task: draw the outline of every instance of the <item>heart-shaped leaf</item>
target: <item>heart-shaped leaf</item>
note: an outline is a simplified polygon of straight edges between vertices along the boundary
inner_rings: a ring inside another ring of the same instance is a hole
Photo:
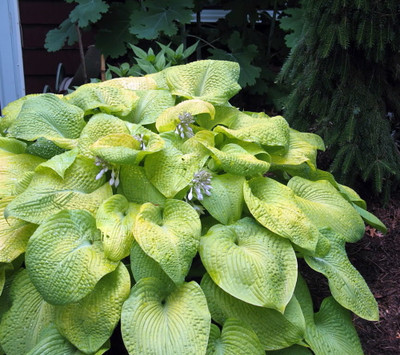
[[[108,183],[104,184],[104,177],[96,181],[96,176],[99,172],[99,169],[92,160],[79,155],[70,167],[65,172],[64,179],[60,177],[58,173],[51,169],[40,169],[35,173],[29,186],[24,192],[20,194],[9,204],[5,210],[5,216],[8,218],[10,216],[22,219],[33,223],[40,224],[49,217],[62,210],[67,209],[84,209],[94,214],[102,202],[112,195],[112,189]]]
[[[76,303],[72,303],[62,306],[56,307],[56,315],[55,322],[60,333],[79,349],[85,353],[94,353],[109,339],[120,318],[123,303],[128,298],[130,291],[130,278],[129,273],[124,264],[120,263],[116,270],[108,274],[101,279],[90,294]]]
[[[294,192],[286,186],[272,179],[265,177],[259,177],[246,182],[244,186],[244,197],[249,210],[259,223],[276,234],[288,239],[299,246],[307,250],[314,251],[316,247],[320,234],[316,227],[297,204]]]
[[[96,226],[94,217],[88,212],[83,210],[64,210],[54,215],[40,225],[29,241],[26,253],[26,265],[33,283],[44,299],[53,304],[60,305],[79,301],[93,290],[99,280],[106,274],[112,272],[119,264],[108,259],[104,255],[100,233]]]
[[[136,216],[139,211],[140,205],[128,202],[125,196],[117,194],[104,201],[100,206],[96,216],[96,224],[103,234],[103,244],[105,256],[114,261],[118,261],[129,255],[130,250],[134,239],[133,232],[133,228]]]
[[[265,352],[261,343],[257,336],[252,329],[241,322],[233,318],[228,318],[223,325],[222,333],[216,325],[212,324],[211,323],[210,336],[206,355],[226,355],[230,354],[241,355],[265,355]]]
[[[26,270],[21,270],[14,278],[11,285],[2,296],[2,302],[7,302],[6,299],[11,303],[11,307],[6,310],[2,315],[0,325],[0,343],[7,355],[19,355],[27,353],[35,346],[39,339],[40,332],[50,324],[54,318],[54,307],[46,302],[38,292],[32,283]]]
[[[164,74],[168,85],[173,95],[181,96],[188,99],[197,99],[209,102],[213,104],[222,104],[226,102],[241,89],[237,82],[239,75],[239,66],[237,63],[228,61],[202,60],[183,65],[175,66],[165,69]]]
[[[288,240],[275,235],[255,222],[253,219],[247,217],[227,226],[215,225],[201,239],[199,252],[204,266],[210,276],[216,284],[231,295],[245,302],[253,305],[275,309],[283,313],[293,294],[297,278],[297,260],[293,248]]]
[[[235,318],[249,325],[257,335],[261,342],[265,350],[274,350],[284,348],[300,342],[304,336],[305,327],[304,320],[300,306],[294,296],[289,303],[284,314],[272,309],[255,306],[241,301],[225,292],[214,283],[207,273],[201,281],[201,286],[206,296],[208,304],[213,320],[222,325],[228,318]]]
[[[198,284],[193,281],[189,283],[185,283],[175,288],[171,284],[167,286],[154,278],[146,278],[139,281],[132,289],[130,296],[123,306],[121,323],[122,335],[125,346],[130,354],[152,355],[157,354],[204,354],[206,350],[210,327],[210,317],[205,296]]]
[[[196,255],[199,243],[201,229],[201,225],[199,217],[196,211],[188,204],[182,201],[176,200],[166,200],[164,207],[154,205],[150,203],[143,204],[136,218],[134,229],[134,235],[136,240],[145,253],[159,263],[161,267],[172,280],[176,283],[182,283],[189,270],[193,257]]]

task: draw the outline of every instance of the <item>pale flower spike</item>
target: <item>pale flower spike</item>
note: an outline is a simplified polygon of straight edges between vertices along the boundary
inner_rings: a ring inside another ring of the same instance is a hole
[[[204,197],[203,193],[208,196],[212,195],[211,194],[211,188],[212,190],[211,182],[212,174],[205,170],[200,170],[200,171],[194,174],[194,178],[192,180],[192,186],[189,191],[187,198],[188,200],[192,200],[194,196],[197,200],[202,201]]]
[[[180,123],[176,126],[175,133],[179,135],[182,139],[185,138],[190,138],[194,136],[194,134],[193,130],[190,126],[191,123],[192,125],[195,121],[191,113],[185,112],[181,113],[178,117],[179,117]]]
[[[133,138],[137,140],[140,144],[140,149],[142,150],[146,150],[146,144],[144,138],[144,134],[139,134],[137,135],[133,135]]]
[[[113,167],[112,166],[112,169],[109,164],[102,159],[98,157],[96,157],[95,164],[97,166],[102,167],[102,168],[98,174],[96,175],[95,180],[97,180],[101,179],[103,175],[111,168],[111,174],[111,178],[108,183],[112,186],[118,187],[120,181],[119,180],[119,170]]]

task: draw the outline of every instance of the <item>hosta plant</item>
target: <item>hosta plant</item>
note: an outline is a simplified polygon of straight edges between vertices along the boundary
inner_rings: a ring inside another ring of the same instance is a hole
[[[6,106],[0,125],[0,210],[0,345],[6,355],[37,354],[100,354],[117,345],[111,335],[120,332],[128,354],[236,354],[361,354],[362,350],[351,320],[351,312],[368,320],[378,320],[377,304],[363,278],[350,263],[345,250],[345,242],[357,242],[364,234],[364,221],[383,231],[385,226],[366,210],[365,202],[352,190],[337,183],[332,175],[316,168],[316,153],[325,147],[319,136],[292,130],[282,116],[270,117],[263,113],[244,112],[230,105],[228,100],[239,91],[237,63],[220,61],[200,61],[141,77],[122,78],[82,86],[67,96],[48,94],[26,96]],[[309,266],[327,277],[332,296],[325,299],[316,314],[307,286],[298,271],[298,258],[303,258]]]

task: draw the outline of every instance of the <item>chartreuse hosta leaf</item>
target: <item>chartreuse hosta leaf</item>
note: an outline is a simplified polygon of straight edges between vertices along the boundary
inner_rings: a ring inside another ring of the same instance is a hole
[[[205,354],[209,335],[211,319],[206,299],[199,285],[195,282],[184,283],[175,287],[172,283],[166,284],[155,278],[143,278],[132,289],[129,298],[124,304],[122,310],[121,326],[123,341],[130,355],[168,355]]]
[[[22,192],[27,186],[32,178],[34,169],[45,160],[44,159],[28,154],[17,154],[1,150],[0,151],[0,198],[7,196],[16,195]]]
[[[134,240],[133,232],[133,228],[136,216],[140,208],[139,204],[129,202],[124,195],[117,194],[104,201],[100,206],[96,216],[96,222],[97,226],[101,231],[103,235],[103,245],[105,254],[110,260],[118,261],[129,255],[133,240]]]
[[[317,150],[325,150],[324,144],[321,138],[317,134],[299,132],[293,129],[289,129],[289,141],[288,150],[283,154],[279,152],[271,153],[271,159],[272,169],[292,168],[301,165],[302,163],[306,163],[315,170],[316,166],[316,162]]]
[[[66,143],[79,137],[80,133],[85,125],[83,117],[83,111],[79,108],[66,102],[52,94],[43,94],[31,98],[24,103],[19,114],[8,129],[8,134],[13,137],[25,140],[30,141],[43,137],[55,142]]]
[[[162,112],[157,119],[156,123],[156,127],[159,132],[163,132],[174,131],[180,123],[181,124],[185,117],[185,114],[189,114],[191,118],[191,122],[186,123],[190,124],[195,122],[195,116],[202,114],[207,116],[207,120],[208,119],[214,120],[215,111],[214,106],[208,102],[196,99],[184,101],[175,106],[169,108]]]
[[[95,83],[93,84],[86,84],[81,86],[75,91],[69,95],[65,96],[65,100],[71,104],[81,108],[86,115],[93,113],[98,109],[102,112],[120,117],[127,116],[134,108],[139,98],[134,91],[117,87],[100,85]]]
[[[130,133],[124,121],[114,116],[103,113],[99,113],[91,117],[88,123],[82,131],[81,135],[79,139],[78,144],[79,152],[84,155],[94,158],[94,156],[90,149],[91,145],[101,138],[110,134],[116,134],[120,133],[124,134],[128,134]]]
[[[66,170],[73,164],[78,154],[78,150],[76,147],[75,149],[68,151],[58,155],[56,155],[52,158],[40,164],[37,168],[37,170],[39,170],[45,168],[49,168],[56,172],[61,178],[64,178]]]
[[[356,242],[363,236],[365,228],[362,220],[358,213],[327,180],[311,181],[298,177],[294,177],[288,182],[288,186],[296,195],[296,202],[301,209],[318,228],[331,228],[334,232],[342,237],[346,242]]]
[[[10,216],[22,219],[37,224],[41,223],[49,217],[64,209],[84,209],[92,213],[96,212],[101,202],[112,195],[112,190],[109,184],[104,182],[104,177],[96,181],[96,176],[99,172],[99,169],[92,160],[79,155],[74,162],[65,172],[64,179],[57,173],[51,169],[40,169],[35,173],[29,186],[24,192],[20,194],[9,204],[5,210],[6,217]]]
[[[289,128],[288,124],[284,118],[280,116],[270,117],[253,117],[246,114],[235,108],[229,107],[218,107],[216,110],[215,122],[221,124],[214,128],[214,132],[220,132],[230,138],[233,138],[247,142],[251,142],[260,144],[264,146],[280,148],[284,148],[286,149],[289,143]]]
[[[124,133],[113,133],[102,137],[89,147],[94,156],[96,156],[101,158],[106,161],[113,164],[139,164],[140,162],[146,155],[155,153],[163,149],[165,144],[163,139],[158,135],[147,129],[139,125],[133,124],[128,124],[130,134]]]
[[[262,307],[273,308],[283,313],[292,296],[297,278],[297,258],[289,241],[274,234],[256,223],[253,219],[246,217],[229,226],[216,225],[210,229],[206,235],[201,238],[199,251],[203,264],[213,281],[227,293],[247,303]]]
[[[94,353],[109,339],[121,316],[122,305],[129,295],[130,291],[130,275],[124,264],[120,263],[115,271],[104,276],[96,285],[91,293],[76,303],[72,303],[56,307],[55,323],[60,333],[79,349],[85,353]]]
[[[350,262],[347,256],[345,248],[345,243],[342,237],[333,232],[327,230],[323,232],[331,243],[330,251],[323,257],[304,256],[305,260],[311,268],[325,275],[328,280],[331,292],[336,301],[362,318],[369,320],[378,320],[379,316],[378,307],[375,299],[368,286],[363,278]]]
[[[89,212],[82,210],[64,210],[54,215],[41,224],[29,240],[26,255],[26,265],[33,283],[44,299],[53,304],[60,305],[78,301],[89,294],[103,276],[113,271],[117,266],[119,262],[114,262],[105,257],[101,239],[100,231],[96,227],[95,219]]]
[[[132,90],[134,91],[139,90],[152,90],[157,89],[157,85],[155,81],[151,77],[145,76],[143,77],[130,77],[116,78],[97,84],[98,86],[113,87],[117,87]]]
[[[26,143],[14,138],[6,137],[0,137],[0,150],[1,150],[12,153],[19,154],[25,153],[27,147]]]
[[[384,233],[388,232],[387,231],[387,227],[375,216],[371,213],[360,207],[354,203],[352,205],[354,208],[359,214],[366,222],[366,223],[380,231]]]
[[[199,217],[196,211],[188,204],[182,201],[169,199],[165,202],[164,207],[154,205],[150,203],[143,204],[136,218],[133,232],[136,240],[145,253],[159,263],[161,267],[172,280],[176,283],[182,283],[189,270],[193,257],[196,255],[199,243],[201,229],[201,225]]]
[[[166,197],[162,195],[150,181],[147,177],[144,170],[142,166],[131,165],[121,166],[120,175],[120,184],[118,190],[119,193],[124,195],[129,201],[141,204],[148,202],[158,205],[163,205]]]
[[[182,144],[180,136],[168,133],[162,136],[165,141],[165,149],[147,156],[144,164],[146,175],[155,187],[167,198],[173,198],[180,191],[189,185],[193,178],[195,173],[200,171],[208,157],[206,150],[198,143],[198,149],[185,149],[191,148],[190,143],[186,144],[188,141]]]
[[[54,307],[46,302],[38,292],[32,283],[26,270],[21,270],[14,278],[11,285],[2,296],[2,302],[9,302],[11,306],[2,315],[0,325],[0,342],[2,347],[7,355],[19,355],[28,353],[38,342],[41,331],[49,325],[53,321],[55,312]]]
[[[292,346],[284,349],[272,351],[267,351],[266,354],[271,355],[312,355],[312,353],[308,348],[298,345],[294,345]]]
[[[175,99],[168,90],[140,90],[135,92],[140,98],[134,110],[130,116],[129,115],[129,120],[133,122],[138,124],[145,125],[151,124],[156,122],[158,116],[165,110],[170,107],[174,106],[175,102]]]
[[[252,179],[244,184],[244,197],[247,205],[250,211],[257,221],[265,227],[280,236],[288,239],[302,248],[311,251],[315,250],[320,234],[316,226],[310,220],[303,210],[298,206],[294,192],[286,186],[270,178],[264,177],[260,177]]]
[[[299,304],[294,296],[287,306],[284,314],[272,309],[255,306],[244,302],[226,293],[213,282],[207,273],[202,279],[201,286],[206,296],[208,304],[213,320],[222,325],[228,318],[235,318],[250,326],[257,335],[265,350],[272,350],[284,348],[300,342],[304,336],[305,327],[304,318]]]
[[[183,65],[171,67],[164,70],[164,74],[166,79],[167,84],[173,95],[181,96],[187,99],[197,99],[209,102],[213,104],[224,104],[241,89],[237,82],[239,75],[239,66],[236,62],[224,61],[205,60],[203,61],[198,61]]]
[[[211,325],[209,341],[206,354],[209,355],[250,355],[248,354],[257,355],[264,355],[265,352],[261,343],[257,336],[251,328],[239,320],[232,318],[228,318],[224,323],[222,331],[214,324]]]
[[[25,252],[29,237],[33,234],[37,227],[36,225],[11,217],[6,220],[3,215],[5,207],[12,201],[13,197],[5,197],[0,200],[0,263],[10,263],[20,255]]]
[[[362,355],[363,353],[356,331],[352,323],[350,312],[341,307],[332,297],[324,299],[318,313],[314,314],[312,300],[307,285],[300,275],[295,288],[295,294],[301,306],[306,322],[306,328],[305,339],[313,351],[317,355],[324,355],[328,354],[337,355],[347,354]]]
[[[242,213],[244,201],[243,192],[243,186],[246,179],[242,176],[238,176],[230,174],[224,174],[220,175],[214,175],[211,180],[212,192],[210,196],[205,195],[201,203],[208,212],[217,220],[223,224],[230,224],[240,219]]]

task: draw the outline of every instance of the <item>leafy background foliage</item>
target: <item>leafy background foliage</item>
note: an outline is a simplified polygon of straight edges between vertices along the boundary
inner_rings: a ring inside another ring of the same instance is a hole
[[[206,60],[171,67],[142,77],[118,78],[108,81],[83,85],[66,96],[50,94],[30,95],[10,104],[1,122],[0,157],[5,174],[0,181],[1,208],[0,227],[0,345],[7,355],[51,353],[78,354],[101,354],[117,345],[109,338],[119,332],[128,354],[204,354],[231,353],[247,355],[249,349],[259,354],[277,350],[319,354],[334,353],[362,354],[361,346],[351,320],[351,312],[367,320],[379,320],[377,304],[365,281],[347,258],[345,243],[358,241],[364,233],[364,220],[384,232],[386,227],[366,209],[366,204],[353,189],[338,184],[332,174],[317,169],[316,154],[325,147],[319,135],[294,131],[281,116],[270,117],[263,112],[243,112],[228,102],[239,90],[239,65],[231,61]],[[319,311],[315,314],[307,286],[298,270],[299,257],[327,278],[332,295],[323,301]],[[48,143],[30,150],[41,139]]]

